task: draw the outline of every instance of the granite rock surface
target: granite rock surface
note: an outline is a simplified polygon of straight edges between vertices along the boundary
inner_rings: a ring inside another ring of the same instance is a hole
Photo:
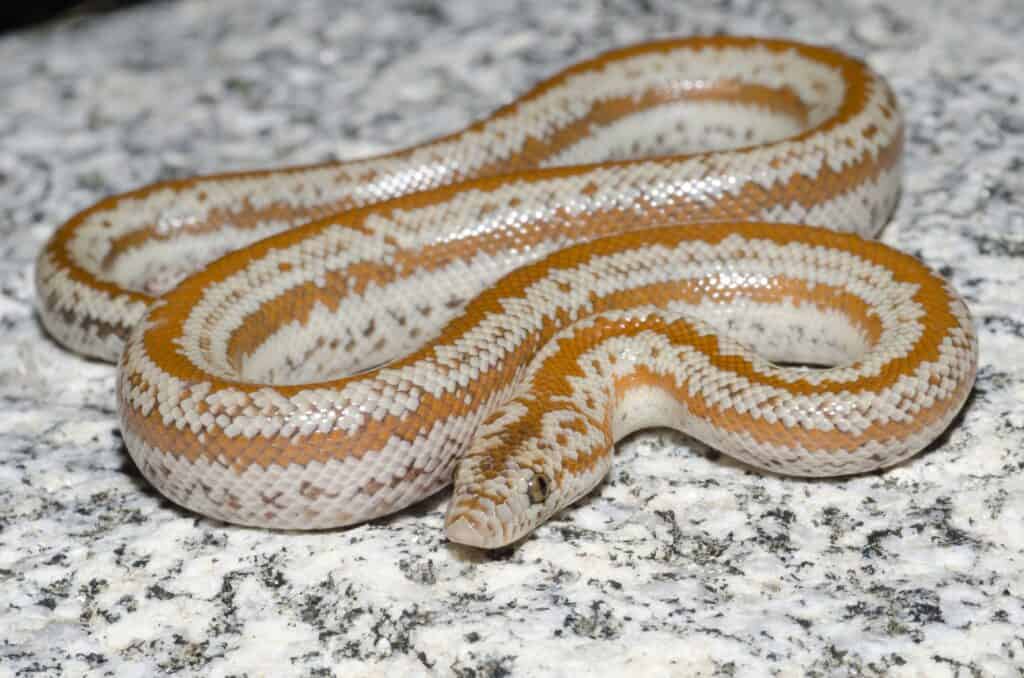
[[[77,16],[0,37],[0,636],[0,676],[232,676],[519,675],[826,676],[1024,676],[1024,104],[1024,6],[1017,0],[906,2],[587,0],[336,2],[325,0],[187,0],[149,4],[110,14]],[[954,282],[972,307],[980,337],[980,374],[967,408],[943,438],[914,460],[888,472],[843,480],[801,481],[753,473],[680,434],[645,432],[620,445],[614,470],[598,491],[515,548],[482,554],[448,544],[443,535],[444,493],[386,520],[346,530],[306,534],[238,528],[199,518],[165,501],[141,478],[123,447],[114,408],[114,368],[75,357],[46,337],[34,312],[33,257],[56,225],[103,196],[160,179],[221,170],[350,158],[397,148],[459,128],[568,64],[610,48],[650,38],[717,32],[781,36],[834,45],[867,60],[893,83],[909,121],[904,197],[882,240],[914,254]]]

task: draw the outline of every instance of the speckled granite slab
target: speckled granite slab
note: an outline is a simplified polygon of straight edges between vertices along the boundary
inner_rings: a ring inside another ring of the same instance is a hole
[[[1018,0],[920,3],[711,1],[372,2],[198,0],[148,5],[109,16],[81,18],[0,37],[0,584],[0,675],[372,676],[376,675],[975,676],[1024,676],[1024,311],[1024,6]],[[454,129],[571,62],[611,47],[653,37],[711,32],[754,33],[829,43],[865,58],[892,80],[910,120],[905,195],[883,240],[913,253],[953,280],[971,304],[981,332],[981,370],[975,394],[949,434],[912,462],[886,473],[838,481],[799,481],[755,474],[676,434],[652,431],[622,444],[609,482],[516,549],[484,554],[454,548],[442,539],[443,494],[388,520],[334,533],[284,534],[227,526],[196,517],[162,500],[137,473],[121,444],[113,404],[114,368],[77,359],[45,337],[33,313],[32,265],[39,246],[60,221],[105,195],[163,178],[216,170],[353,157],[402,146]]]

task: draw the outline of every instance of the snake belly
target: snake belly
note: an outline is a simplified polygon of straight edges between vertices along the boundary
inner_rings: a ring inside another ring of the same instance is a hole
[[[498,547],[520,538],[587,492],[607,473],[615,440],[641,427],[678,427],[746,463],[777,473],[810,476],[846,475],[891,466],[918,452],[950,424],[973,384],[978,346],[966,308],[954,291],[915,259],[859,237],[875,235],[891,213],[899,193],[903,122],[895,97],[884,80],[862,63],[829,49],[776,40],[716,36],[643,44],[575,65],[463,132],[392,154],[360,161],[169,181],[106,199],[62,225],[41,253],[36,270],[40,315],[52,336],[80,353],[119,362],[117,398],[124,440],[141,473],[166,497],[206,516],[239,524],[296,529],[337,528],[392,513],[456,481],[445,524],[450,540],[482,547]]]

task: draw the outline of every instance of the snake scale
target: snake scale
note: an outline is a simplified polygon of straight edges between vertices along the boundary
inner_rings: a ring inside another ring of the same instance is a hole
[[[966,307],[955,290],[913,258],[872,241],[898,200],[904,129],[897,101],[884,79],[861,62],[827,48],[759,38],[709,37],[640,44],[573,66],[462,132],[394,153],[357,161],[167,181],[105,199],[58,228],[37,261],[40,314],[51,336],[84,355],[118,361],[117,400],[125,445],[146,479],[174,502],[217,520],[276,528],[314,529],[349,525],[398,511],[454,481],[445,529],[450,540],[489,549],[516,541],[594,488],[609,470],[614,442],[640,428],[671,425],[760,470],[798,476],[841,476],[892,466],[917,453],[948,426],[974,383],[978,345]]]

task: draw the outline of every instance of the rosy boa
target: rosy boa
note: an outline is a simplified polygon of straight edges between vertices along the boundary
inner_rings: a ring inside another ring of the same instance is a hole
[[[871,237],[884,224],[899,194],[903,126],[897,103],[886,82],[862,63],[831,50],[783,41],[720,36],[644,44],[575,65],[463,132],[392,154],[360,161],[164,182],[104,200],[61,226],[38,259],[37,282],[42,318],[51,335],[80,353],[120,362],[117,391],[124,440],[143,475],[171,500],[207,516],[244,525],[306,529],[349,525],[397,511],[455,481],[445,527],[453,541],[487,548],[513,542],[591,490],[609,470],[614,442],[640,428],[671,425],[760,470],[803,476],[846,475],[892,466],[921,450],[951,423],[973,385],[978,344],[965,305],[949,286],[911,257],[848,232]]]

